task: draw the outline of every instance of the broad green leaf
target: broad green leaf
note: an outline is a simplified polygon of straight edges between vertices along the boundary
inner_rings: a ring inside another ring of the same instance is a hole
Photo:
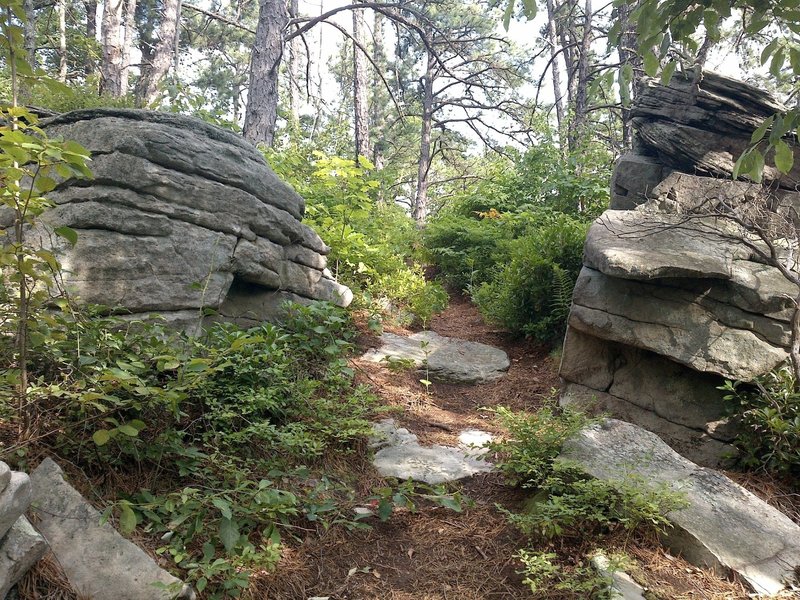
[[[762,123],[753,133],[751,137],[751,144],[755,144],[762,140],[766,132],[771,125],[774,120],[774,115],[766,119]]]
[[[92,436],[94,443],[98,446],[102,446],[106,444],[110,441],[111,437],[110,431],[101,429],[94,432]]]
[[[67,226],[62,226],[54,229],[54,233],[68,241],[73,246],[77,243],[78,239],[78,235],[75,230]]]
[[[651,49],[645,52],[643,59],[643,63],[644,69],[646,74],[651,77],[655,77],[658,72],[659,64],[659,59]]]
[[[523,13],[527,20],[531,20],[534,19],[537,13],[537,7],[536,0],[523,0]],[[375,168],[373,167],[366,167],[364,164],[365,168]]]
[[[668,86],[677,67],[677,61],[671,61],[663,68],[661,76],[661,85]]]
[[[120,515],[119,519],[120,531],[125,535],[130,534],[135,529],[137,521],[136,516],[129,503],[123,501],[120,505]]]
[[[219,536],[227,552],[230,553],[238,542],[240,535],[237,523],[233,519],[224,517],[220,519],[219,526]]]
[[[502,20],[503,26],[506,31],[508,31],[510,26],[510,22],[513,15],[515,0],[508,0],[508,4],[504,12]]]
[[[132,437],[137,437],[139,433],[139,430],[129,424],[125,424],[118,427],[117,429],[122,433],[127,436]]]
[[[791,170],[793,165],[793,152],[789,145],[783,140],[779,140],[775,146],[775,164],[779,171],[785,174]]]
[[[223,518],[230,520],[233,518],[231,510],[231,506],[229,502],[221,498],[216,497],[212,499],[212,503],[215,507],[219,509],[221,514]]]

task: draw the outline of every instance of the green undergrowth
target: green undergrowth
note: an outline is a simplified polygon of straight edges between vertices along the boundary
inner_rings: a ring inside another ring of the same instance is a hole
[[[739,451],[738,463],[746,469],[767,471],[785,477],[791,482],[800,474],[800,393],[790,365],[785,364],[749,383],[726,381],[721,388],[732,416],[741,422],[741,432],[734,443]]]
[[[31,327],[29,404],[34,407],[36,430],[30,440],[18,442],[4,458],[19,468],[27,468],[27,461],[47,452],[80,468],[86,475],[106,474],[98,491],[108,504],[104,514],[126,535],[137,529],[147,535],[173,566],[207,598],[238,597],[248,585],[249,571],[274,568],[282,545],[307,528],[368,528],[368,524],[352,511],[355,505],[373,506],[377,517],[386,520],[397,507],[413,511],[421,501],[460,510],[461,498],[440,488],[398,483],[359,495],[355,473],[366,458],[366,437],[371,430],[369,419],[380,409],[377,399],[367,387],[357,384],[348,361],[356,332],[348,313],[324,302],[289,306],[284,323],[245,330],[223,323],[194,338],[172,332],[161,326],[68,312],[40,312]],[[0,374],[0,405],[13,426],[16,371],[7,367]],[[1,335],[0,352],[4,365],[13,365],[12,336]]]
[[[517,558],[523,564],[522,573],[535,598],[571,597],[608,598],[607,581],[596,573],[589,563],[591,557],[560,556],[541,547],[550,547],[551,540],[558,538],[564,541],[575,540],[581,544],[602,543],[603,538],[618,530],[630,531],[642,527],[663,531],[670,526],[665,514],[686,504],[684,497],[664,487],[655,487],[634,477],[612,483],[591,478],[577,465],[558,458],[563,445],[568,438],[594,421],[581,413],[567,408],[546,406],[533,413],[518,413],[502,407],[493,410],[508,432],[507,438],[492,443],[489,448],[499,456],[498,465],[508,484],[528,491],[525,502],[517,507],[498,506],[499,510],[528,538],[530,546],[519,551]]]
[[[402,207],[383,195],[386,187],[379,172],[364,158],[357,164],[352,160],[301,149],[267,151],[267,158],[274,170],[306,200],[307,206],[304,221],[314,228],[331,248],[327,264],[338,280],[354,290],[356,305],[394,319],[406,325],[416,322],[426,327],[432,316],[447,307],[448,295],[439,283],[426,280],[422,262],[417,251],[421,245],[420,230]]]

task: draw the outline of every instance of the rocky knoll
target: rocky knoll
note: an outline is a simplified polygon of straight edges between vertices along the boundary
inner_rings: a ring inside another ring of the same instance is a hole
[[[46,225],[31,234],[57,249],[63,266],[65,283],[84,302],[104,305],[116,312],[137,316],[158,313],[184,327],[196,327],[202,308],[213,308],[221,317],[250,324],[275,317],[284,300],[323,299],[347,306],[351,291],[335,282],[325,267],[329,247],[302,221],[304,200],[274,174],[256,149],[236,135],[190,117],[147,111],[109,109],[74,111],[43,122],[47,135],[77,141],[91,151],[94,180],[67,180],[48,196],[57,205],[40,219]],[[74,228],[80,236],[74,248],[48,234],[49,229],[64,225]],[[9,227],[8,214],[0,213],[0,226]]]
[[[614,415],[654,431],[683,455],[708,466],[718,464],[737,431],[723,416],[722,392],[717,389],[725,379],[750,380],[787,360],[792,302],[798,291],[758,254],[757,246],[744,244],[730,220],[718,217],[720,210],[774,210],[796,219],[800,196],[790,189],[800,177],[800,171],[784,176],[768,170],[769,187],[729,179],[733,164],[762,120],[781,108],[769,95],[745,84],[708,73],[698,85],[676,77],[668,88],[651,81],[645,82],[635,107],[636,151],[619,159],[612,182],[612,207],[592,225],[586,241],[583,269],[576,285],[560,373],[566,384],[562,402],[596,403]]]

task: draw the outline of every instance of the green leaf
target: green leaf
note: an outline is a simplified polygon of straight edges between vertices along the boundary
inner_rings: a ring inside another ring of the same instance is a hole
[[[661,84],[664,86],[668,86],[677,67],[677,61],[671,61],[663,68],[661,76]]]
[[[237,522],[230,518],[223,517],[219,523],[219,536],[227,552],[230,553],[238,542],[240,535]]]
[[[102,429],[94,432],[92,436],[94,443],[98,446],[102,446],[108,443],[111,438],[111,433],[107,430]]]
[[[657,75],[660,62],[658,58],[652,50],[645,51],[643,58],[643,64],[645,72],[648,76],[653,77]]]
[[[536,0],[523,0],[523,13],[527,20],[531,21],[530,20],[534,19],[537,13],[537,7]]]
[[[54,233],[59,236],[67,240],[70,244],[74,246],[78,240],[78,236],[77,232],[73,229],[66,226],[62,226],[54,229]]]
[[[793,152],[789,145],[783,140],[779,140],[775,145],[775,164],[780,172],[786,174],[792,169],[794,159],[793,158]]]
[[[508,4],[504,12],[502,20],[503,26],[506,31],[508,31],[510,26],[510,21],[513,15],[515,0],[508,0]]]
[[[127,436],[132,437],[137,437],[139,433],[139,430],[129,424],[125,424],[117,428],[120,432]]]
[[[230,503],[222,498],[213,498],[212,503],[215,507],[219,509],[221,514],[223,518],[230,520],[232,519],[232,515]]]
[[[119,519],[120,531],[125,535],[130,533],[136,528],[136,516],[129,503],[124,501],[120,503],[120,515]]]
[[[774,120],[774,115],[765,120],[753,133],[751,137],[751,144],[755,144],[762,140],[767,130],[772,124]]]

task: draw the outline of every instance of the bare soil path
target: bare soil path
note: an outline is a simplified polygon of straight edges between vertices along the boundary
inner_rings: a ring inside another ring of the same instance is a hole
[[[496,504],[518,509],[526,499],[523,492],[506,487],[498,473],[478,475],[451,487],[471,500],[462,514],[422,502],[415,512],[400,509],[384,524],[373,518],[371,530],[351,532],[338,528],[306,536],[302,542],[286,550],[276,573],[256,578],[253,598],[306,600],[314,598],[334,600],[454,600],[521,599],[534,597],[519,572],[521,566],[513,555],[528,542],[497,510]],[[429,328],[442,335],[490,344],[507,351],[512,364],[506,376],[496,382],[477,385],[435,383],[427,390],[414,370],[389,371],[386,366],[362,361],[355,361],[361,380],[370,385],[391,410],[387,415],[418,436],[421,444],[456,445],[459,431],[475,427],[502,436],[504,432],[491,413],[480,409],[500,405],[527,411],[535,410],[558,388],[558,358],[551,357],[549,348],[513,337],[486,324],[477,310],[465,297],[454,296],[448,309],[433,319]],[[731,599],[747,597],[742,587],[699,570],[660,549],[656,541],[635,535],[615,534],[602,543],[610,551],[621,548],[645,567],[638,576],[660,599]],[[592,548],[581,539],[559,539],[543,543],[541,549],[579,563]],[[365,495],[384,483],[368,463],[362,465],[360,486]],[[573,594],[553,590],[536,598],[580,598]],[[377,345],[377,339],[366,335],[362,341],[364,349]],[[401,329],[391,329],[394,333],[409,334]]]

